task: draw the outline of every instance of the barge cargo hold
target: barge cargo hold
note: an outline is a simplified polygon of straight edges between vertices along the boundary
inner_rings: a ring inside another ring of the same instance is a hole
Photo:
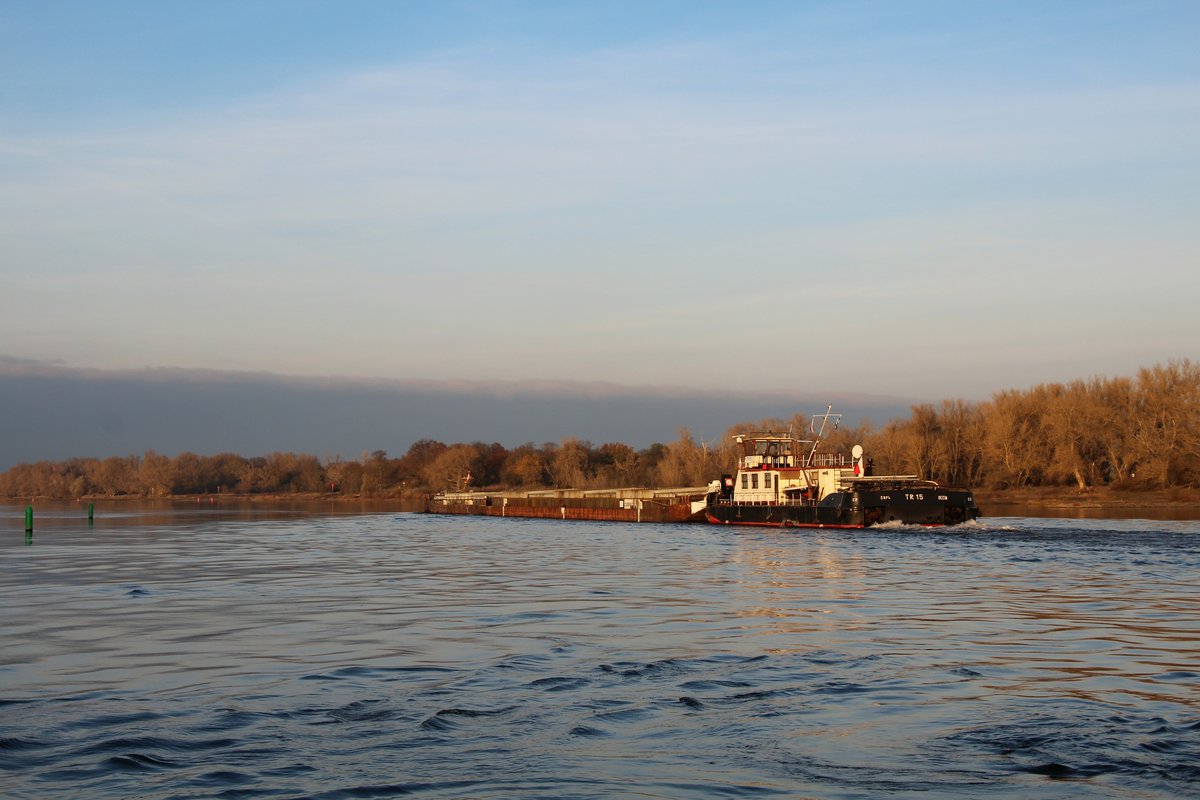
[[[430,513],[484,516],[631,522],[703,522],[707,487],[684,487],[654,490],[641,488],[597,490],[580,490],[568,489],[521,492],[444,492],[430,497],[426,510]]]

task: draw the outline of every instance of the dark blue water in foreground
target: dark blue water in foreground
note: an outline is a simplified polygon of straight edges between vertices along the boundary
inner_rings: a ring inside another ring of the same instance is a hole
[[[383,514],[316,514],[299,510],[103,509],[90,530],[78,507],[40,513],[33,544],[23,541],[20,507],[0,507],[0,796],[21,798],[391,798],[769,798],[1175,798],[1200,795],[1200,523],[1006,518],[943,533],[900,528],[830,533]]]

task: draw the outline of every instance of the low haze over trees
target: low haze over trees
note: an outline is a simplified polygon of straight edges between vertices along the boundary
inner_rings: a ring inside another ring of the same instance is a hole
[[[945,484],[999,489],[1030,486],[1157,488],[1200,485],[1200,366],[1186,359],[1140,370],[1136,377],[1096,378],[999,392],[979,405],[956,400],[914,406],[908,419],[892,420],[879,429],[869,424],[833,432],[821,445],[823,451],[839,451],[861,442],[879,474],[917,474]],[[735,425],[720,442],[700,442],[685,428],[675,440],[638,450],[617,442],[601,444],[570,438],[557,443],[527,443],[511,449],[481,442],[447,444],[426,439],[415,442],[402,457],[394,458],[379,450],[353,461],[284,452],[249,458],[230,453],[207,456],[187,452],[171,457],[149,451],[142,455],[20,464],[0,475],[0,497],[167,496],[227,493],[248,494],[337,493],[378,497],[461,488],[610,488],[634,486],[701,486],[736,467],[733,434],[755,430],[792,431],[801,439],[809,428],[807,414],[788,419],[761,420]]]

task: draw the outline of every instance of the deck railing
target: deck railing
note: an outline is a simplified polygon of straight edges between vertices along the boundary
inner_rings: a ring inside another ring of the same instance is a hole
[[[846,454],[840,453],[817,453],[813,455],[812,463],[808,466],[815,467],[847,467],[851,465],[851,460]]]

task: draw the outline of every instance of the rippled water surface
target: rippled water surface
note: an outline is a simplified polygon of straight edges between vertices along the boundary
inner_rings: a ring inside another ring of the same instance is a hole
[[[38,511],[33,541],[23,538],[22,507],[0,507],[0,794],[6,797],[173,798],[381,798],[407,796],[467,798],[1008,797],[1176,798],[1200,795],[1200,523],[1002,518],[939,533],[907,528],[802,533],[700,526],[638,525],[256,508],[103,509],[91,528],[78,506]]]

